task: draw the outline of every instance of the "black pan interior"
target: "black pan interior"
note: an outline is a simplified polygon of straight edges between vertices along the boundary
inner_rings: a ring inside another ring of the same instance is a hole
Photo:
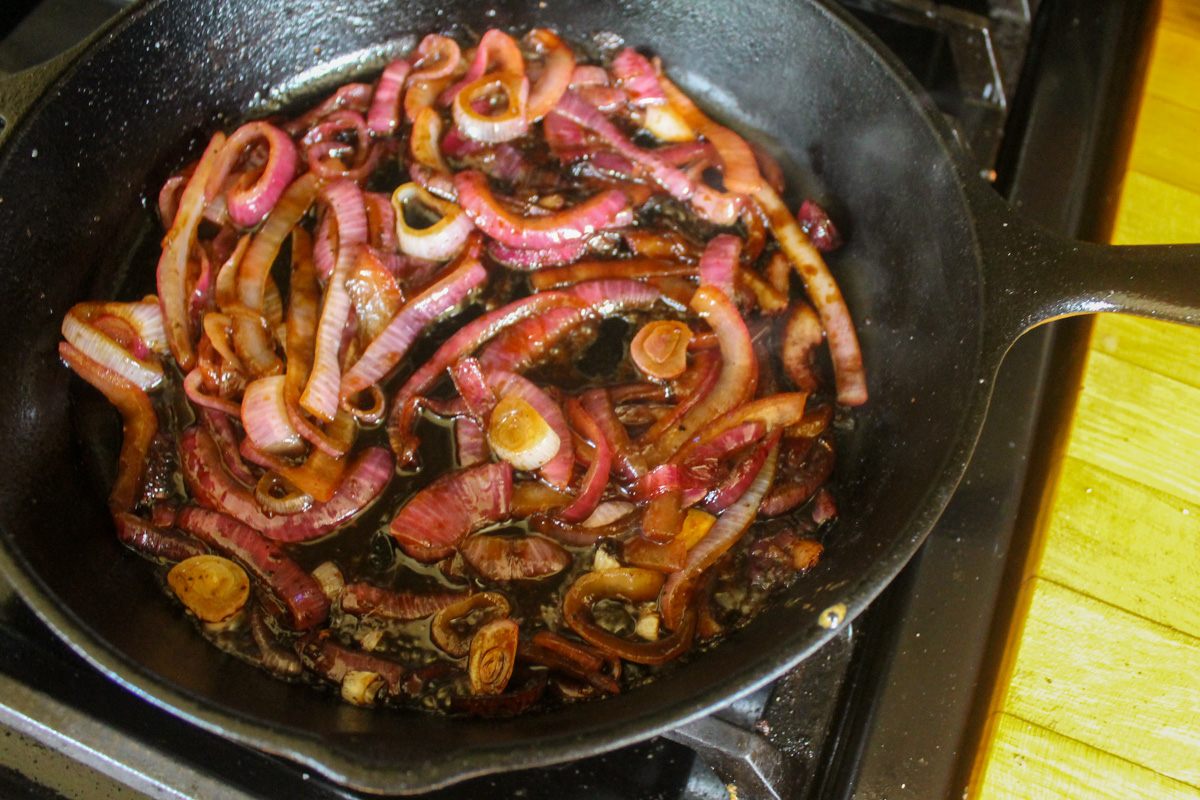
[[[0,157],[0,325],[4,329],[0,394],[2,563],[33,606],[93,661],[151,699],[234,737],[309,761],[343,780],[373,788],[412,789],[482,770],[541,764],[616,746],[680,721],[769,678],[831,635],[816,623],[821,610],[838,602],[860,610],[908,559],[953,489],[982,413],[987,375],[979,357],[981,283],[974,235],[954,158],[929,111],[891,64],[821,4],[779,0],[741,4],[705,0],[454,3],[347,0],[334,4],[312,0],[164,0],[141,6],[85,53],[13,133]],[[610,700],[510,720],[472,721],[355,709],[309,690],[280,683],[213,650],[169,602],[140,561],[117,545],[104,501],[111,464],[99,463],[96,453],[113,453],[120,433],[116,414],[57,362],[61,315],[77,300],[152,289],[128,264],[143,264],[156,186],[210,135],[299,86],[331,88],[346,74],[370,71],[429,31],[551,26],[579,41],[606,30],[663,59],[671,75],[710,108],[774,150],[791,174],[794,204],[806,193],[827,203],[850,243],[831,261],[859,325],[872,396],[841,440],[837,496],[842,515],[825,541],[829,551],[814,575],[726,643],[654,684]]]

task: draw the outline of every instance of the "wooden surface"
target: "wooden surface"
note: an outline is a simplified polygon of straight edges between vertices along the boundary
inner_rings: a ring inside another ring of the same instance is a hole
[[[1200,331],[1106,314],[1095,320],[1076,406],[1046,489],[1004,668],[969,796],[989,800],[1045,798],[1200,798]],[[1164,0],[1113,238],[1116,243],[1200,242],[1200,0]]]

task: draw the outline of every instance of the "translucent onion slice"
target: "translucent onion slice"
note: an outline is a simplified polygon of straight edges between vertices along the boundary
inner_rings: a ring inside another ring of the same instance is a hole
[[[692,339],[692,331],[685,322],[674,320],[657,320],[648,323],[640,329],[631,342],[630,351],[634,363],[649,377],[661,380],[674,378],[683,374],[687,366],[687,348]]]
[[[243,607],[249,597],[249,579],[244,569],[228,559],[219,556],[206,554],[190,557],[175,565],[168,574],[167,580],[172,590],[184,605],[198,617],[207,622],[217,622],[229,618]]]
[[[488,441],[496,455],[519,470],[530,471],[540,468],[551,460],[558,452],[561,442],[560,437],[543,417],[526,400],[510,394],[500,400],[492,414],[487,431]]]
[[[526,113],[529,94],[529,81],[525,75],[508,72],[502,72],[482,76],[463,87],[455,97],[452,109],[454,119],[464,135],[476,141],[492,144],[508,141],[523,135],[528,130],[529,122]],[[500,92],[505,96],[505,107],[496,113],[481,113],[475,109],[476,102],[491,103],[493,98]]]
[[[396,215],[396,231],[401,250],[409,255],[430,260],[443,260],[451,258],[461,249],[474,225],[460,206],[437,198],[415,183],[405,183],[393,192],[391,201]],[[426,226],[414,227],[411,223],[421,215],[436,216],[438,221]]]
[[[297,455],[305,448],[305,441],[290,422],[284,393],[285,375],[276,375],[258,379],[249,383],[244,390],[241,408],[241,418],[248,438],[259,449],[273,455]]]
[[[109,369],[145,392],[159,385],[163,378],[162,368],[158,361],[138,358],[96,327],[86,321],[76,307],[65,316],[62,325],[64,339],[105,369]],[[153,310],[162,315],[156,303]]]
[[[669,142],[684,142],[693,141],[696,137],[696,133],[678,113],[670,105],[649,105],[645,110],[643,127],[660,141]]]

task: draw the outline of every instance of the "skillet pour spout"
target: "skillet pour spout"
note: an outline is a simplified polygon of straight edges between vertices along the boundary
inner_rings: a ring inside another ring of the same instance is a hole
[[[500,0],[486,4],[449,0],[342,0],[334,6],[324,0],[147,0],[134,5],[80,49],[33,72],[0,82],[0,109],[6,123],[0,142],[0,341],[0,438],[0,568],[28,604],[75,650],[130,690],[190,721],[234,740],[291,758],[356,789],[388,793],[425,791],[480,774],[561,763],[643,740],[702,716],[779,676],[835,635],[820,623],[823,610],[842,603],[851,618],[879,594],[916,551],[953,493],[983,422],[992,379],[1005,350],[1024,329],[1056,316],[1093,311],[1124,311],[1191,322],[1200,307],[1197,248],[1105,248],[1059,240],[1024,223],[968,168],[932,103],[901,66],[847,15],[816,0],[761,0],[731,13],[721,0]],[[831,263],[857,323],[872,397],[840,440],[835,489],[841,516],[826,537],[826,555],[810,576],[722,643],[648,684],[617,697],[509,719],[477,720],[354,708],[304,687],[282,683],[213,649],[168,602],[142,562],[119,545],[105,502],[120,429],[112,409],[73,380],[57,358],[59,326],[66,309],[86,298],[139,296],[152,288],[142,267],[161,235],[146,199],[218,129],[288,106],[360,75],[372,80],[390,57],[409,51],[425,32],[482,30],[548,27],[579,43],[607,30],[661,59],[674,82],[777,155],[801,195],[826,200],[848,242]]]

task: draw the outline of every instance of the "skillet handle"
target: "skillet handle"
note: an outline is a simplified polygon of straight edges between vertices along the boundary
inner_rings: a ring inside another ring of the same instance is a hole
[[[1072,315],[1102,312],[1124,313],[1200,326],[1200,244],[1162,245],[1104,245],[1072,240],[1042,228],[1019,215],[989,186],[980,181],[968,183],[968,194],[976,215],[985,282],[984,295],[986,318],[984,348],[995,365],[1020,334],[1043,322]]]

